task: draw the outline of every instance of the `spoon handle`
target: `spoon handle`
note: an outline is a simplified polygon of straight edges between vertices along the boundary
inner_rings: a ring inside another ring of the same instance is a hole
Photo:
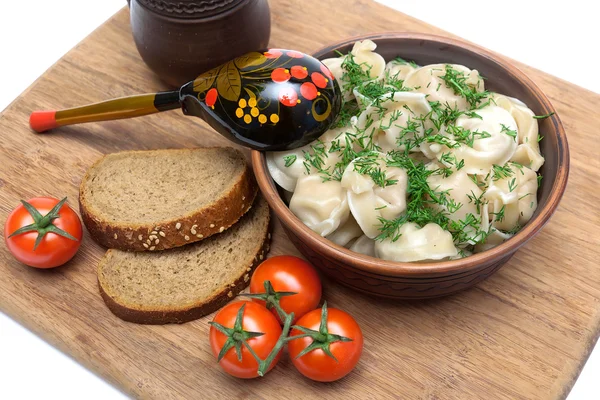
[[[61,126],[83,123],[120,119],[141,116],[174,109],[180,108],[180,104],[179,91],[164,92],[145,94],[119,98],[85,106],[56,111],[35,111],[31,113],[29,121],[30,127],[35,131],[39,133]]]

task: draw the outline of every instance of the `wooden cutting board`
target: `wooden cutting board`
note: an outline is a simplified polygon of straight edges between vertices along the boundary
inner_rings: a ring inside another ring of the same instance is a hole
[[[226,376],[215,363],[207,339],[209,317],[179,326],[142,326],[123,322],[109,312],[97,292],[95,268],[104,251],[86,235],[80,253],[65,267],[44,272],[23,266],[13,260],[4,245],[0,245],[0,309],[128,394],[143,398],[296,398],[554,399],[566,397],[598,337],[600,324],[600,268],[595,260],[598,254],[600,215],[595,193],[600,184],[600,156],[596,146],[600,116],[596,111],[600,96],[516,62],[545,92],[554,104],[567,129],[572,157],[570,183],[559,210],[540,234],[517,253],[505,267],[478,287],[448,298],[411,303],[391,302],[359,295],[333,282],[325,282],[324,296],[332,306],[345,309],[359,320],[365,335],[364,353],[358,368],[346,378],[333,384],[318,384],[303,378],[285,357],[267,377],[246,382]],[[86,169],[102,154],[124,150],[230,145],[200,121],[174,112],[135,119],[63,128],[49,135],[34,135],[26,125],[31,110],[69,107],[164,88],[140,60],[130,34],[128,12],[125,8],[73,49],[39,79],[2,114],[0,121],[0,224],[20,199],[38,195],[67,196],[76,207],[78,186]],[[330,42],[358,34],[393,29],[444,34],[438,29],[370,1],[346,1],[342,7],[336,0],[271,0],[273,28],[271,46],[311,52]],[[277,225],[271,254],[297,254]]]

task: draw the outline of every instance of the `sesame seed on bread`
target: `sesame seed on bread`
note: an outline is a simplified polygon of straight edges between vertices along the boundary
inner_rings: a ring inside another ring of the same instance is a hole
[[[270,233],[269,208],[263,197],[259,195],[253,207],[239,222],[226,231],[194,244],[159,252],[128,252],[109,249],[100,262],[97,270],[99,288],[102,296],[109,309],[118,317],[127,321],[145,324],[156,324],[179,323],[190,321],[217,310],[233,298],[247,286],[254,269],[265,258],[269,248]]]

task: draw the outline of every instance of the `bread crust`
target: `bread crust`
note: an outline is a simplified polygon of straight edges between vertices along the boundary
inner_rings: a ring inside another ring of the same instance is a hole
[[[161,221],[151,225],[147,224],[132,225],[118,224],[108,221],[95,214],[90,209],[85,197],[85,187],[95,166],[102,162],[106,156],[98,160],[86,173],[80,186],[79,197],[79,206],[82,219],[91,236],[96,242],[105,247],[128,251],[156,251],[168,249],[200,241],[214,234],[222,232],[237,222],[251,207],[258,192],[258,187],[255,178],[242,153],[235,149],[225,147],[236,151],[244,162],[245,168],[238,180],[234,183],[229,191],[209,205],[185,217]]]
[[[112,313],[118,317],[126,321],[141,324],[179,324],[198,319],[219,309],[226,304],[231,301],[243,290],[249,285],[250,279],[256,267],[265,259],[267,254],[270,249],[270,244],[272,228],[272,221],[269,210],[267,216],[269,220],[262,239],[262,243],[255,255],[251,264],[242,270],[240,274],[235,281],[227,285],[220,291],[211,298],[202,301],[192,306],[179,309],[175,308],[168,310],[138,310],[119,303],[107,294],[102,285],[100,278],[98,278],[98,285],[100,293],[104,301]],[[98,266],[98,276],[100,276],[100,271],[106,257],[112,250],[109,249],[104,257],[100,262]]]

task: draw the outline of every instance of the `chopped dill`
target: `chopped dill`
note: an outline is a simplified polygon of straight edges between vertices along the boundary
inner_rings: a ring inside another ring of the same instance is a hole
[[[501,133],[503,133],[511,137],[512,137],[515,142],[517,141],[517,131],[509,128],[509,127],[503,124],[501,124]]]
[[[484,203],[483,199],[484,193],[483,191],[480,196],[476,196],[474,192],[472,191],[471,190],[471,194],[467,194],[467,198],[469,199],[469,203],[473,203],[476,207],[478,215],[479,214],[481,213],[481,207]]]
[[[474,183],[479,187],[481,188],[485,188],[486,187],[486,183],[484,182],[479,182],[476,175],[468,175],[471,180]]]
[[[493,220],[496,222],[502,222],[505,216],[505,206],[504,204],[498,212],[492,212],[488,213],[491,215],[495,215],[495,219]]]
[[[467,102],[472,109],[478,106],[483,99],[489,96],[489,92],[486,91],[478,92],[475,87],[467,84],[468,77],[462,72],[457,70],[450,65],[445,65],[445,74],[441,78],[445,83],[447,87],[453,89],[454,93],[461,96],[466,99]]]
[[[551,112],[551,113],[543,115],[535,115],[531,118],[538,119],[545,119],[550,117],[554,115],[555,113],[556,112]]]
[[[344,83],[343,86],[343,90],[352,91],[352,89],[362,84],[366,81],[371,79],[370,74],[371,66],[365,63],[358,64],[355,62],[353,54],[349,53],[344,59],[341,66],[344,71],[341,79]],[[365,69],[362,69],[364,65]]]
[[[403,65],[409,65],[413,67],[414,68],[418,68],[418,65],[413,61],[408,61],[398,56],[392,61],[395,63]]]
[[[513,172],[511,168],[506,163],[504,166],[500,166],[496,164],[493,164],[492,169],[492,179],[495,181],[502,179],[507,178],[513,175]]]
[[[355,171],[361,174],[370,176],[373,181],[377,186],[384,187],[396,184],[398,180],[391,179],[387,179],[385,170],[384,172],[379,163],[379,154],[375,152],[371,152],[360,156],[354,160],[354,171]]]
[[[283,157],[283,158],[285,162],[285,167],[289,167],[297,160],[297,156],[293,154],[289,155],[287,155]]]
[[[332,126],[332,128],[340,128],[350,126],[350,122],[352,118],[360,113],[360,109],[356,100],[352,100],[344,103],[336,120]]]

